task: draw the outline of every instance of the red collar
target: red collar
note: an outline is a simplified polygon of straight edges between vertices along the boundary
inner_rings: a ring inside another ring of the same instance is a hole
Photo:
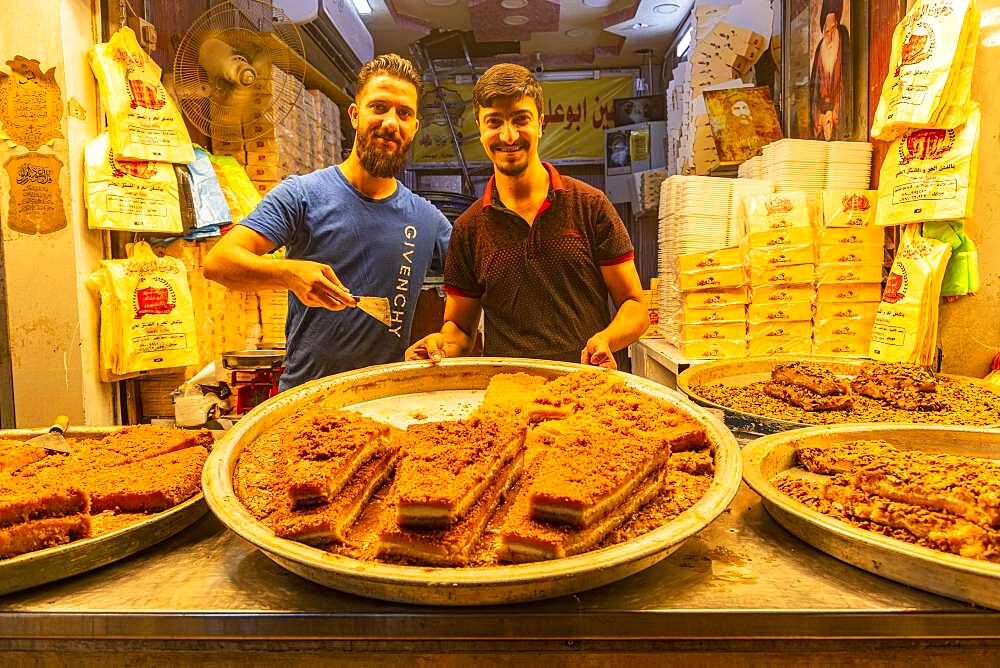
[[[561,176],[554,166],[544,161],[543,165],[549,173],[550,179],[550,187],[549,192],[556,191],[564,191],[569,190],[564,184]],[[495,188],[495,177],[491,176],[487,184],[483,197],[483,202],[482,207],[485,208],[491,206],[493,202],[493,195]]]

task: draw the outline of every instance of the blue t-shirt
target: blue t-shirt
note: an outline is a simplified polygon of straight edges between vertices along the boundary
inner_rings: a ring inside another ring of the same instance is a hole
[[[271,190],[242,224],[265,236],[278,246],[286,246],[286,257],[327,263],[353,295],[388,297],[392,322],[388,327],[354,307],[338,311],[307,307],[289,290],[286,326],[286,368],[279,385],[284,390],[319,377],[367,366],[402,360],[408,343],[417,300],[428,268],[441,272],[452,225],[436,207],[398,182],[394,194],[378,201],[358,192],[335,165],[303,176],[291,176]]]

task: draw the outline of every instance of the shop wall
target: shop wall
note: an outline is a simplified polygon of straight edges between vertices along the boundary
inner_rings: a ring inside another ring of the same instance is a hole
[[[96,0],[62,0],[58,2],[23,2],[0,23],[1,62],[18,55],[39,60],[42,71],[54,66],[64,105],[73,98],[83,112],[76,117],[64,115],[60,129],[64,138],[38,150],[54,155],[63,163],[59,183],[68,225],[62,229],[44,234],[26,234],[10,229],[8,205],[9,182],[5,170],[0,170],[0,217],[2,225],[16,419],[19,428],[48,424],[57,413],[67,413],[75,424],[113,424],[112,386],[98,382],[96,303],[85,287],[85,279],[103,256],[101,235],[87,231],[83,201],[83,146],[97,134],[99,120],[94,79],[87,64],[86,52],[96,40],[95,18],[100,3]],[[23,146],[0,145],[0,165],[11,156],[27,152]]]
[[[1000,175],[995,162],[997,150],[1000,144],[1000,76],[1000,0],[979,0],[978,6],[983,16],[971,97],[981,103],[982,123],[979,145],[979,168],[975,194],[975,218],[970,226],[972,238],[978,247],[982,286],[979,293],[942,306],[941,313],[940,342],[943,352],[943,371],[974,376],[984,376],[989,370],[994,356],[1000,348]]]

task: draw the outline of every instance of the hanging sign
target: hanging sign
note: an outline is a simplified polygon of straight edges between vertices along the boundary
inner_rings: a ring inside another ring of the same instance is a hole
[[[54,139],[64,137],[60,130],[63,110],[61,91],[55,80],[55,68],[50,68],[45,74],[41,71],[38,60],[30,59],[18,55],[6,63],[11,69],[11,75],[0,71],[0,122],[7,137],[14,142],[33,150]]]
[[[12,230],[26,234],[47,234],[66,228],[67,221],[59,184],[59,174],[63,164],[56,156],[31,152],[12,157],[4,164],[10,184],[8,225]]]
[[[632,77],[622,76],[596,79],[547,82],[543,83],[544,103],[544,118],[543,133],[539,143],[539,154],[543,160],[580,159],[604,159],[604,129],[614,127],[614,99],[631,97],[633,82]],[[456,157],[447,121],[441,111],[435,90],[424,94],[421,127],[412,145],[412,161],[416,163],[435,163],[454,162]],[[489,161],[478,139],[471,84],[450,84],[443,87],[445,103],[466,161]]]

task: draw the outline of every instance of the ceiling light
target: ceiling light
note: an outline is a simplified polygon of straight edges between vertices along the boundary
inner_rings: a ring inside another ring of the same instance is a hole
[[[613,0],[583,0],[583,4],[588,7],[601,8],[606,7],[612,4]]]
[[[372,14],[372,7],[369,0],[353,0],[353,4],[358,13],[362,15],[368,15]]]
[[[637,31],[649,27],[649,25],[642,22],[638,22],[631,25],[630,28]]]
[[[505,9],[510,9],[510,10],[523,8],[528,4],[528,0],[502,0],[500,4]]]
[[[569,29],[564,32],[564,35],[571,38],[581,38],[589,36],[591,31],[589,29],[581,27],[575,27]]]
[[[666,3],[657,5],[653,8],[653,12],[659,14],[663,15],[667,15],[675,13],[679,10],[679,5],[670,3]]]
[[[457,0],[425,0],[425,3],[430,6],[437,7],[447,7],[456,4]]]
[[[523,25],[529,22],[529,17],[522,15],[511,15],[504,17],[503,22],[510,26],[518,26]]]

